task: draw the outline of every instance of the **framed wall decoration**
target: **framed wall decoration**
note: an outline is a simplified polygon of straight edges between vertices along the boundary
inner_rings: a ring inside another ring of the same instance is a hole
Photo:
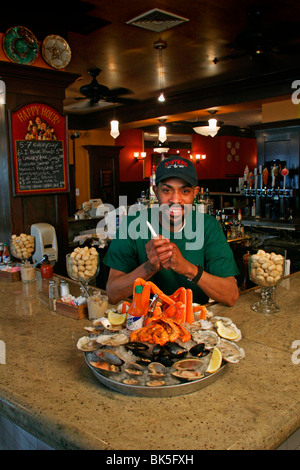
[[[15,111],[10,113],[10,128],[13,177],[14,195],[31,195],[43,193],[60,193],[69,191],[68,163],[67,140],[66,117],[57,112],[54,108],[42,103],[31,103]]]

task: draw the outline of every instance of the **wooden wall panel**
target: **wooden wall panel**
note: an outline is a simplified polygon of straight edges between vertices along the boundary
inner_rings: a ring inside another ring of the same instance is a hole
[[[9,111],[14,111],[19,107],[32,102],[41,102],[51,106],[62,114],[63,102],[66,87],[77,79],[78,75],[60,71],[27,66],[5,62],[0,62],[0,75],[6,86],[7,95],[6,104],[7,115],[6,122],[2,123],[6,130],[7,138],[7,144],[0,147],[0,168],[5,169],[0,175],[1,194],[6,195],[0,199],[0,213],[1,241],[7,242],[13,233],[18,234],[22,232],[29,233],[32,224],[38,222],[46,222],[54,226],[58,240],[59,260],[55,267],[55,272],[65,275],[65,255],[68,250],[68,194],[56,194],[29,196],[20,196],[14,197],[12,192],[10,140],[8,121]]]

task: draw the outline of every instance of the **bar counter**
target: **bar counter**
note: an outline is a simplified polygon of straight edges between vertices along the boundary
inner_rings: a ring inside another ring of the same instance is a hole
[[[242,339],[238,344],[245,349],[246,358],[236,364],[229,364],[221,377],[208,387],[189,394],[163,398],[131,397],[111,390],[97,380],[86,365],[83,354],[76,347],[77,340],[85,334],[84,326],[92,324],[88,319],[78,320],[66,317],[52,311],[48,308],[47,285],[37,276],[37,281],[29,284],[0,280],[0,341],[6,352],[6,362],[0,364],[1,379],[0,392],[0,414],[12,421],[53,448],[64,449],[132,450],[137,449],[160,450],[275,449],[300,427],[300,399],[299,395],[300,367],[293,358],[293,342],[300,339],[299,323],[300,283],[300,272],[282,280],[276,290],[280,311],[273,315],[258,314],[251,310],[251,305],[259,297],[259,289],[253,289],[241,295],[235,306],[230,308],[217,303],[210,308],[215,314],[230,317],[242,331]]]

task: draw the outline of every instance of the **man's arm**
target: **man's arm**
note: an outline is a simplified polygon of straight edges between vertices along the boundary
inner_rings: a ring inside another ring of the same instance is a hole
[[[239,298],[239,292],[236,280],[234,276],[224,277],[215,276],[204,271],[203,272],[197,284],[206,295],[216,301],[232,307]],[[169,260],[162,264],[167,269],[171,269],[178,273],[183,275],[192,280],[197,274],[198,270],[197,266],[193,264],[184,258],[175,243],[173,246],[172,255]]]

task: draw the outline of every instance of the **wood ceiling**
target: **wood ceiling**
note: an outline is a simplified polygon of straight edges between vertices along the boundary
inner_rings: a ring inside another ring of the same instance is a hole
[[[208,109],[216,109],[224,122],[226,116],[232,125],[250,126],[261,122],[261,103],[276,97],[291,95],[291,82],[300,77],[300,2],[296,0],[225,0],[202,0],[186,2],[182,0],[127,0],[96,0],[64,2],[53,0],[43,14],[34,17],[31,7],[17,8],[6,5],[0,21],[1,31],[5,32],[8,27],[20,24],[29,28],[41,42],[47,34],[59,34],[66,38],[72,50],[72,60],[66,70],[79,74],[81,78],[66,90],[65,110],[69,115],[69,126],[75,128],[106,128],[113,116],[113,107],[122,127],[142,127],[157,124],[159,118],[165,117],[168,122],[186,120],[206,119]],[[97,81],[110,88],[125,87],[133,92],[125,96],[138,100],[138,104],[107,106],[101,101],[99,106],[82,108],[85,102],[73,99],[82,97],[78,89],[92,80],[87,70],[96,67],[102,69]],[[232,47],[238,35],[249,27],[247,12],[259,4],[264,31],[275,33],[276,42],[268,45],[268,54],[263,54],[254,61],[246,51]],[[129,20],[154,9],[159,9],[189,20],[159,32],[128,24]],[[153,44],[159,39],[166,41],[168,46],[163,51],[163,79],[167,100],[164,104],[157,103],[157,97],[161,86],[159,55]],[[79,109],[68,109],[74,103],[78,105]]]

